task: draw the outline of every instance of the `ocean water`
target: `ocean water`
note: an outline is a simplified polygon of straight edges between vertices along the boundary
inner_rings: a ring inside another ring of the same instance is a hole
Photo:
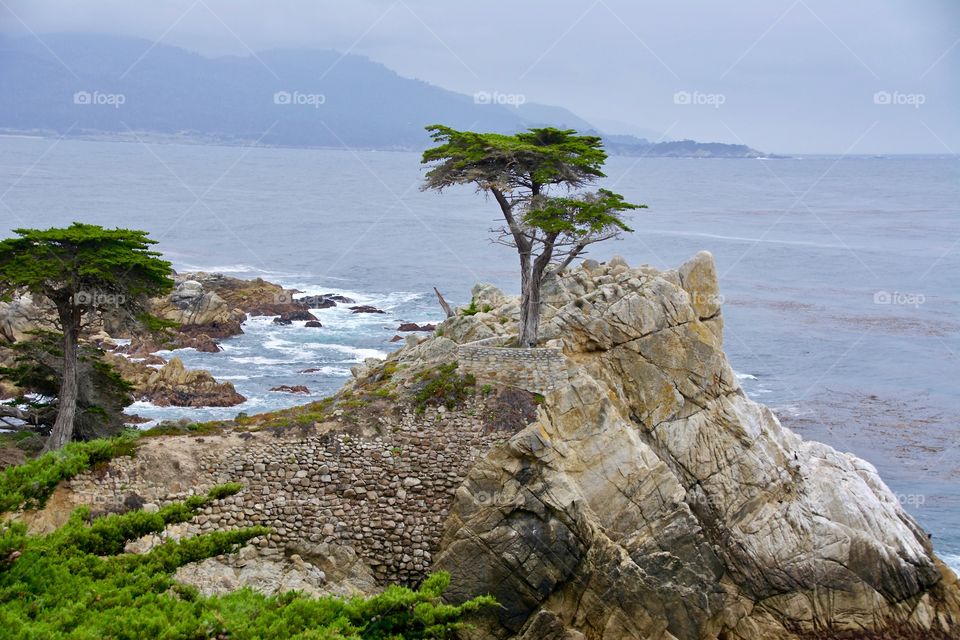
[[[621,241],[598,246],[590,256],[602,260],[619,253],[631,263],[673,268],[703,248],[715,254],[724,297],[725,349],[748,394],[771,407],[793,430],[869,460],[911,512],[932,535],[935,547],[955,568],[960,566],[960,247],[960,160],[956,157],[865,157],[851,156],[753,160],[611,158],[605,185],[651,207],[633,215],[634,232]],[[511,250],[490,243],[488,229],[497,223],[496,204],[466,188],[436,194],[419,191],[422,169],[414,153],[176,145],[2,137],[0,143],[0,226],[5,236],[11,228],[59,226],[77,221],[147,229],[178,270],[218,271],[242,277],[260,276],[311,293],[339,292],[387,311],[385,315],[354,315],[342,308],[319,310],[322,329],[272,325],[269,318],[249,320],[242,335],[225,342],[221,354],[178,352],[188,366],[206,368],[250,398],[245,404],[225,409],[158,408],[139,402],[132,410],[149,417],[205,419],[290,406],[330,394],[348,377],[350,366],[396,347],[390,342],[400,321],[435,321],[442,318],[431,290],[436,285],[452,303],[466,303],[474,282],[490,282],[516,293],[516,259]],[[267,391],[280,384],[305,384],[312,393],[307,397]]]

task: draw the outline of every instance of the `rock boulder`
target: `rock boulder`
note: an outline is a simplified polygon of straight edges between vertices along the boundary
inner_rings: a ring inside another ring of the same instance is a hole
[[[543,334],[561,342],[569,367],[559,388],[546,395],[537,420],[477,463],[457,492],[434,568],[452,572],[451,598],[458,601],[487,592],[498,598],[503,608],[487,619],[476,637],[584,637],[593,639],[660,638],[672,640],[839,637],[868,630],[893,637],[946,638],[960,634],[960,595],[954,575],[935,556],[923,529],[909,516],[869,463],[820,443],[806,441],[782,426],[770,410],[750,400],[741,390],[722,350],[722,314],[713,257],[703,252],[676,271],[663,273],[645,267],[630,269],[622,261],[576,269],[548,284]],[[459,330],[463,317],[444,322],[444,335],[470,338],[479,332]]]

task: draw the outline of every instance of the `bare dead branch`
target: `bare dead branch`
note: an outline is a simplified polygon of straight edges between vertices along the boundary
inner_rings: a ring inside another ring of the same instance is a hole
[[[433,288],[433,289],[438,299],[439,304],[445,313],[447,318],[454,317],[454,312],[453,310],[436,287]]]

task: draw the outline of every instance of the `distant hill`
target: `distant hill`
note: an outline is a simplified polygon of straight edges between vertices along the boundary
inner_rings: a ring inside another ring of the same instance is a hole
[[[646,139],[627,135],[603,135],[605,148],[613,155],[669,157],[689,157],[710,158],[714,157],[733,158],[753,158],[764,157],[767,155],[743,144],[712,143],[703,143],[690,140],[675,140],[660,142],[652,142]]]
[[[422,149],[430,142],[423,127],[436,122],[459,128],[509,133],[535,126],[567,127],[585,132],[596,128],[563,107],[527,103],[513,96],[482,92],[474,96],[455,93],[419,80],[405,78],[367,57],[314,50],[268,51],[245,57],[207,57],[178,48],[137,39],[74,34],[43,35],[43,40],[57,56],[34,38],[0,38],[0,129],[76,135],[122,135],[131,131],[229,143],[256,141],[266,145],[395,149]],[[609,149],[614,153],[660,155],[660,146],[629,136],[635,143],[618,142]],[[690,141],[681,144],[667,154],[721,155],[722,148],[709,152]]]

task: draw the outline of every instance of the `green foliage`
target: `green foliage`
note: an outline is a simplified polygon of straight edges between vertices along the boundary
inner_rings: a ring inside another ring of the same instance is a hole
[[[462,315],[469,316],[475,315],[481,311],[476,304],[476,299],[472,299],[469,305],[461,310]]]
[[[95,225],[75,223],[66,228],[36,229],[14,229],[18,237],[0,240],[0,281],[3,295],[11,295],[20,288],[50,299],[57,305],[71,305],[83,313],[109,306],[118,306],[170,291],[173,286],[170,263],[159,259],[160,254],[148,248],[156,242],[147,238],[147,232],[127,229],[108,229]]]
[[[140,437],[152,437],[186,435],[200,436],[207,435],[216,435],[223,432],[223,423],[217,421],[198,423],[182,419],[179,421],[163,421],[152,427],[140,432]]]
[[[471,374],[461,375],[456,372],[457,362],[451,362],[420,373],[415,378],[421,383],[413,398],[417,413],[423,413],[428,406],[438,406],[442,405],[451,410],[462,404],[474,392],[476,383],[475,377]]]
[[[42,506],[61,480],[66,480],[95,465],[122,455],[130,455],[135,451],[136,445],[135,439],[129,435],[116,438],[71,443],[60,450],[47,453],[22,465],[6,468],[0,475],[0,514],[23,508],[37,508]]]
[[[453,185],[471,185],[494,196],[503,216],[504,226],[492,230],[497,236],[496,242],[516,248],[520,257],[522,289],[519,340],[524,345],[536,344],[540,304],[539,289],[551,265],[561,272],[591,244],[619,237],[624,232],[631,230],[621,216],[622,212],[645,207],[626,202],[621,195],[602,189],[594,193],[571,193],[605,176],[601,169],[607,158],[599,136],[581,135],[570,129],[536,128],[512,135],[459,131],[443,125],[431,125],[426,128],[437,145],[423,152],[421,162],[430,165],[422,188],[440,191]],[[463,313],[471,316],[478,311],[473,302]]]
[[[619,216],[620,212],[642,208],[647,205],[636,205],[625,201],[623,196],[602,188],[596,194],[588,194],[578,197],[540,197],[533,201],[532,207],[524,216],[525,224],[551,234],[555,233],[578,237],[593,234],[601,234],[616,230],[623,231],[632,231]]]
[[[457,184],[476,183],[481,189],[496,188],[507,191],[519,188],[529,188],[531,181],[541,185],[567,185],[575,188],[605,175],[600,170],[607,158],[599,136],[578,136],[574,130],[561,130],[553,128],[536,128],[513,135],[459,131],[443,125],[433,125],[426,127],[437,146],[425,151],[422,157],[422,163],[437,163],[426,173],[426,188],[440,189]]]
[[[447,574],[432,575],[416,591],[391,585],[378,597],[343,600],[331,597],[312,598],[293,591],[272,598],[244,589],[219,597],[203,597],[194,589],[177,584],[171,576],[180,566],[234,551],[251,539],[270,532],[262,527],[223,531],[164,543],[143,554],[122,553],[127,542],[162,530],[166,525],[189,520],[209,503],[240,491],[240,484],[217,486],[206,495],[195,496],[150,514],[137,510],[91,520],[89,508],[76,509],[66,524],[49,535],[31,536],[19,521],[0,525],[0,625],[6,639],[61,638],[160,638],[171,639],[228,638],[234,639],[287,638],[341,640],[446,638],[464,626],[464,617],[496,602],[487,595],[458,606],[443,604],[440,598],[450,581]]]
[[[461,310],[462,315],[468,316],[472,316],[477,314],[481,312],[486,313],[492,310],[492,306],[488,304],[485,304],[479,307],[478,308],[476,299],[472,299],[469,305]]]
[[[76,366],[78,336],[85,318],[108,312],[135,318],[144,308],[147,298],[169,292],[174,285],[170,263],[159,258],[160,254],[149,249],[154,243],[143,230],[108,229],[95,225],[75,223],[66,228],[36,229],[14,229],[18,237],[0,240],[0,299],[9,299],[25,290],[37,298],[46,298],[54,304],[63,334],[63,389],[72,389],[72,382],[80,379]],[[74,394],[60,393],[58,414],[46,447],[59,448],[74,436],[77,400]]]
[[[606,189],[577,196],[551,196],[546,193],[551,186],[561,186],[568,190],[579,188],[604,176],[601,169],[607,157],[597,136],[579,136],[575,131],[540,128],[513,135],[459,131],[439,124],[427,127],[438,146],[423,152],[422,163],[433,163],[426,177],[425,187],[439,190],[457,184],[474,184],[480,189],[508,195],[510,213],[518,206],[524,228],[541,231],[544,236],[530,240],[542,240],[550,252],[564,239],[575,245],[580,240],[597,241],[630,229],[620,216],[621,212],[646,207],[626,202],[622,196]],[[511,233],[516,234],[519,229],[511,228]]]

